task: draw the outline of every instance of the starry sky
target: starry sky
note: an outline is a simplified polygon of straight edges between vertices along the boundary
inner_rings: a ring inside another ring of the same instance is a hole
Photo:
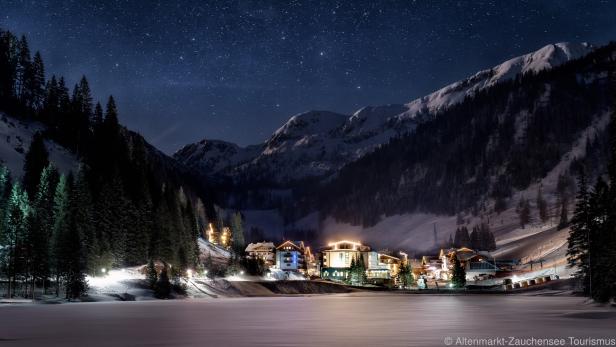
[[[32,50],[41,50],[48,72],[65,76],[72,85],[83,73],[88,77],[96,98],[103,99],[112,93],[120,105],[120,122],[144,135],[149,141],[167,153],[172,153],[185,144],[205,138],[227,140],[243,145],[261,142],[294,114],[313,109],[336,111],[349,114],[362,106],[409,102],[444,85],[511,58],[559,41],[587,42],[600,45],[616,39],[616,1],[437,1],[334,1],[172,1],[0,0],[0,27],[29,37]]]

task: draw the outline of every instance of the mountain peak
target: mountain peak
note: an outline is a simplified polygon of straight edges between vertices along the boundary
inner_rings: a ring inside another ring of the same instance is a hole
[[[279,136],[288,136],[299,135],[305,133],[311,133],[311,134],[327,132],[332,130],[342,125],[350,116],[328,111],[312,110],[306,112],[300,113],[293,116],[282,126],[274,132],[272,138]]]
[[[190,166],[199,166],[208,172],[240,172],[234,169],[249,170],[254,169],[253,176],[260,175],[279,182],[313,176],[322,176],[331,174],[347,163],[357,159],[396,136],[412,131],[423,119],[422,115],[432,114],[461,102],[467,97],[479,91],[521,74],[549,69],[578,58],[590,52],[594,48],[586,43],[572,43],[562,42],[547,45],[533,52],[510,59],[492,68],[480,71],[469,77],[446,86],[430,94],[407,103],[364,107],[349,115],[319,110],[312,110],[294,115],[288,121],[275,131],[265,143],[244,148],[222,141],[213,142],[209,140],[186,147],[174,156]]]
[[[399,120],[413,118],[418,114],[425,111],[436,112],[462,101],[468,96],[501,82],[511,79],[520,74],[531,72],[537,72],[555,67],[590,53],[595,48],[586,42],[578,43],[561,42],[547,45],[533,52],[510,59],[490,69],[480,71],[468,78],[450,84],[426,96],[414,100],[407,104],[408,110],[397,117]]]

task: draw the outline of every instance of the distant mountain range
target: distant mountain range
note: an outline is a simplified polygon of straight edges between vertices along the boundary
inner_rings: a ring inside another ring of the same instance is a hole
[[[391,139],[411,132],[421,123],[437,113],[501,82],[513,79],[523,74],[534,73],[552,68],[581,57],[592,51],[593,47],[586,43],[558,43],[548,45],[534,52],[511,59],[490,69],[483,70],[465,79],[446,86],[430,94],[407,103],[379,106],[366,106],[349,115],[325,111],[309,111],[293,116],[263,143],[245,147],[219,140],[207,139],[185,146],[174,154],[175,158],[191,169],[207,178],[224,177],[236,183],[255,182],[283,187],[294,186],[293,182],[311,178],[322,178],[332,175],[345,165],[360,158]]]

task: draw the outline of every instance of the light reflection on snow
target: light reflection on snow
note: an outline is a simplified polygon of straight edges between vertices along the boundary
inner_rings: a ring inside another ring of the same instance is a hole
[[[95,277],[91,276],[86,276],[87,281],[90,288],[102,289],[109,290],[120,291],[124,291],[127,289],[127,285],[121,282],[124,281],[134,279],[142,279],[145,277],[139,273],[136,269],[116,269],[116,270],[108,270],[105,276],[99,276]]]

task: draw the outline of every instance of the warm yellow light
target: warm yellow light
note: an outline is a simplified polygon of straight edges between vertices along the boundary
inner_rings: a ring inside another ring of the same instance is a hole
[[[353,246],[353,250],[354,250],[358,249],[356,248],[363,245],[361,243],[357,241],[341,240],[342,241],[331,242],[327,245],[330,247],[334,247],[335,250],[337,250],[339,244],[343,244],[345,243],[352,244]]]

